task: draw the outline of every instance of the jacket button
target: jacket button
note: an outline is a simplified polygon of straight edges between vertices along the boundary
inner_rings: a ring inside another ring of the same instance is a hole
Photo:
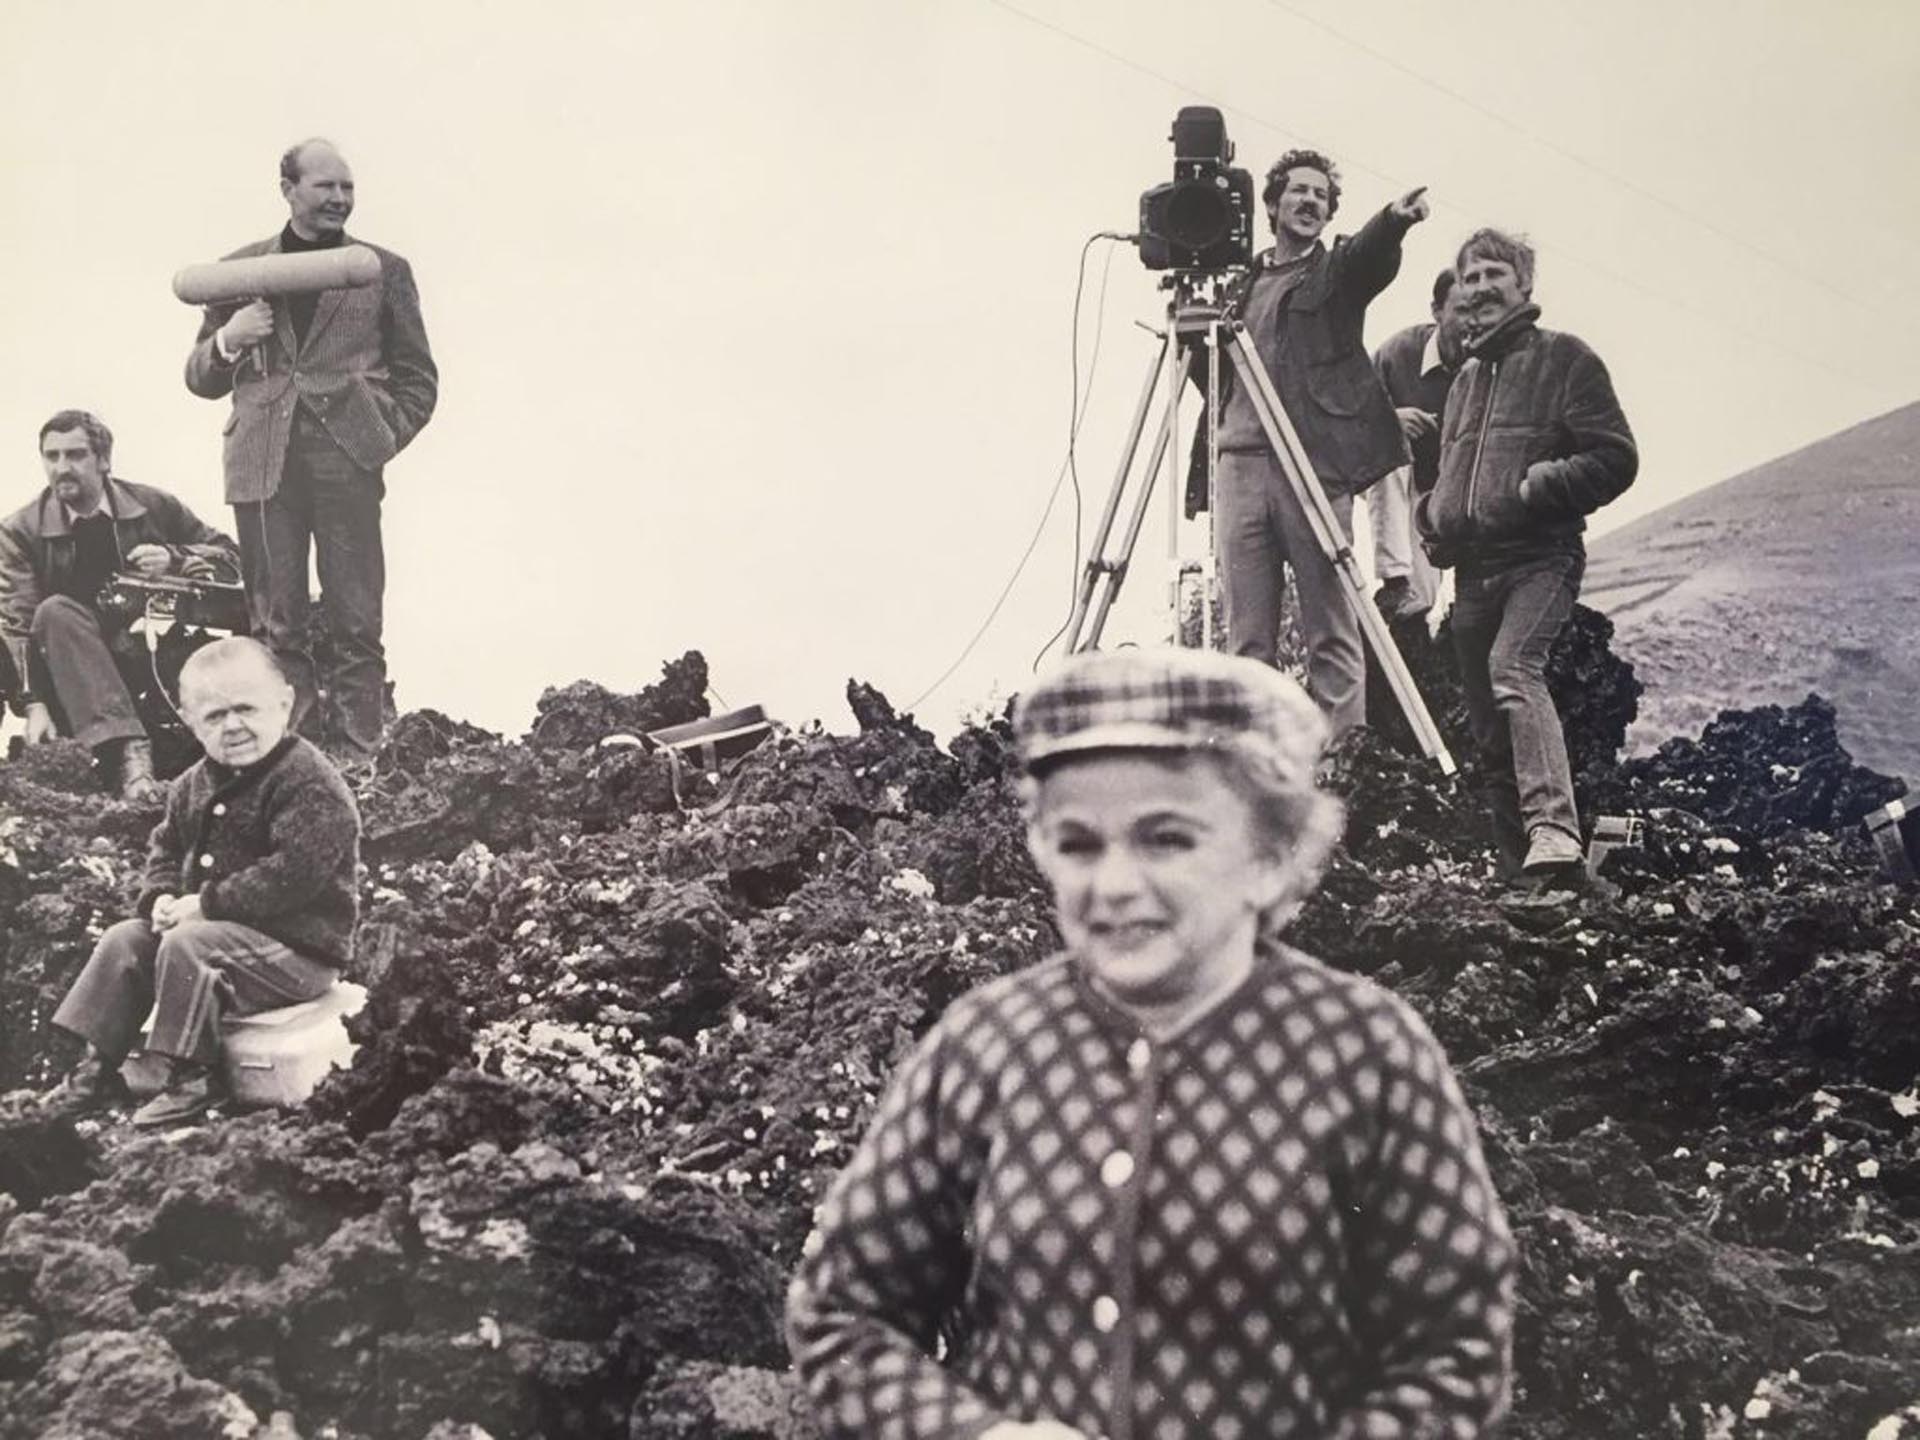
[[[1097,1330],[1104,1334],[1112,1331],[1118,1323],[1120,1316],[1120,1310],[1117,1302],[1111,1296],[1101,1295],[1094,1300],[1091,1311],[1092,1319]]]
[[[1135,1163],[1132,1156],[1125,1150],[1117,1150],[1107,1155],[1100,1168],[1101,1179],[1108,1187],[1116,1189],[1125,1185],[1135,1173]]]
[[[217,817],[224,816],[227,812],[227,808],[224,802],[217,802],[211,808],[211,814]]]
[[[200,867],[204,869],[213,867],[214,861],[214,857],[210,854],[204,854],[200,856],[199,863]]]

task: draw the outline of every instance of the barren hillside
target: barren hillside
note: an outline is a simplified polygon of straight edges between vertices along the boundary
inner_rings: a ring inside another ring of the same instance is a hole
[[[1584,599],[1615,621],[1617,650],[1634,664],[1646,688],[1630,743],[1641,748],[1677,733],[1694,733],[1721,708],[1795,703],[1812,691],[1831,699],[1839,714],[1841,739],[1862,764],[1920,779],[1920,402],[1873,419],[1708,488],[1593,541]]]

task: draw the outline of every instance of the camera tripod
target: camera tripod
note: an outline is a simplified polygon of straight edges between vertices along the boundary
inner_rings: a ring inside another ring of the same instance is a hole
[[[1177,638],[1182,630],[1182,579],[1197,568],[1201,577],[1202,645],[1212,643],[1213,544],[1197,567],[1181,565],[1176,532],[1183,489],[1176,470],[1180,394],[1188,365],[1205,356],[1208,510],[1214,516],[1221,363],[1223,349],[1254,408],[1273,454],[1310,524],[1318,547],[1334,568],[1363,633],[1424,755],[1437,761],[1443,774],[1453,774],[1456,765],[1385,623],[1368,596],[1354,553],[1329,503],[1312,464],[1243,323],[1228,316],[1219,304],[1199,298],[1193,279],[1179,278],[1159,352],[1148,372],[1115,477],[1094,536],[1063,642],[1067,653],[1095,648],[1127,573],[1150,504],[1156,476],[1165,465],[1172,505],[1169,522],[1173,624]],[[1108,546],[1126,494],[1163,372],[1169,386],[1158,429],[1115,556],[1109,558]]]

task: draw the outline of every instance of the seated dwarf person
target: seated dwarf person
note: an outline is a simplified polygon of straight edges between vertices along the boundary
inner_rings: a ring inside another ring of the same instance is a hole
[[[107,1101],[120,1089],[117,1072],[151,1009],[154,1017],[146,1050],[170,1058],[170,1079],[163,1091],[133,1114],[136,1126],[160,1126],[197,1118],[221,1097],[216,1068],[222,1015],[255,1013],[314,999],[329,989],[350,960],[357,914],[356,871],[361,826],[355,799],[339,773],[314,745],[288,732],[294,693],[269,651],[252,639],[236,637],[214,642],[190,655],[180,677],[181,707],[206,756],[172,782],[164,818],[153,832],[135,917],[110,927],[53,1017],[53,1023],[88,1041],[88,1055],[54,1093],[55,1100],[80,1106]]]
[[[102,421],[84,410],[62,410],[41,426],[39,445],[48,484],[35,499],[0,521],[0,633],[16,680],[26,689],[26,744],[52,739],[57,728],[91,748],[123,800],[155,804],[164,793],[153,777],[151,741],[115,656],[130,653],[143,669],[148,662],[122,622],[102,615],[97,597],[116,573],[240,576],[235,543],[197,518],[189,508],[162,490],[111,476],[112,433]]]

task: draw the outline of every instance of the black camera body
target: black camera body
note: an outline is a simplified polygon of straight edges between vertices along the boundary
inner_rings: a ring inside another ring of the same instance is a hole
[[[1141,194],[1138,249],[1144,266],[1153,270],[1218,271],[1252,264],[1255,214],[1253,178],[1248,170],[1231,167],[1234,151],[1219,109],[1191,105],[1178,111],[1170,138],[1175,150],[1174,179]]]

